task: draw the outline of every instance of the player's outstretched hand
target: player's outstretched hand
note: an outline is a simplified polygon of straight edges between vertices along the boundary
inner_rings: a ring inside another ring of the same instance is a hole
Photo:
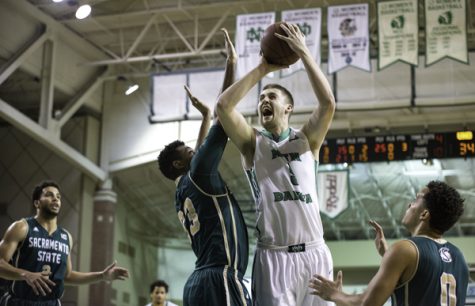
[[[116,262],[115,260],[112,264],[105,268],[102,274],[105,281],[113,281],[118,279],[120,280],[124,280],[129,277],[129,273],[128,270],[122,267],[118,267]]]
[[[201,113],[203,117],[207,117],[210,116],[211,112],[210,108],[205,104],[198,99],[192,94],[190,89],[185,85],[184,84],[184,88],[193,106]]]
[[[305,35],[301,31],[297,24],[292,24],[283,22],[280,26],[285,32],[287,36],[282,35],[278,33],[274,33],[275,36],[287,42],[290,48],[297,54],[301,57],[303,53],[307,50],[305,39]]]
[[[225,44],[227,56],[227,61],[234,63],[238,62],[237,61],[237,53],[233,44],[226,29],[225,28],[221,28],[221,30],[223,33],[225,37]]]
[[[376,221],[372,220],[371,220],[367,222],[372,226],[375,231],[376,235],[374,242],[377,250],[380,255],[381,256],[385,256],[384,255],[388,248],[388,245],[382,228]]]
[[[53,281],[49,279],[49,275],[52,273],[39,272],[35,273],[31,272],[26,272],[22,274],[23,278],[27,283],[33,290],[36,295],[40,295],[45,296],[50,293],[51,293],[51,287],[52,287],[56,285]]]
[[[342,292],[342,280],[343,278],[342,271],[338,271],[336,280],[334,281],[328,279],[320,275],[314,275],[309,284],[309,288],[314,289],[310,293],[313,295],[318,295],[323,299],[329,301],[334,301],[336,295]]]

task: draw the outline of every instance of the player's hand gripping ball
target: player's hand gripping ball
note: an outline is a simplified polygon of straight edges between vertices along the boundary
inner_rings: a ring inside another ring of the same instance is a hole
[[[288,66],[294,63],[299,60],[299,56],[290,48],[287,42],[275,36],[274,33],[280,34],[284,36],[287,36],[286,32],[280,26],[283,22],[277,22],[269,26],[266,30],[260,43],[262,54],[269,64],[282,65]]]

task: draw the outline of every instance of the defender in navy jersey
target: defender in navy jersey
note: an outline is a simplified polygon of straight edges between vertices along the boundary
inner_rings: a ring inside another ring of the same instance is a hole
[[[196,145],[195,151],[180,141],[173,142],[166,146],[158,158],[159,168],[166,177],[176,182],[175,204],[179,219],[188,235],[194,252],[197,258],[195,270],[186,282],[183,295],[184,305],[217,306],[238,306],[251,305],[250,298],[243,283],[243,278],[248,262],[248,238],[245,222],[238,204],[219,174],[218,169],[227,141],[227,135],[217,120],[208,133],[211,113],[210,109],[191,94],[189,90],[185,85],[188,96],[194,107],[198,109],[203,117]],[[224,29],[228,56],[223,87],[224,89],[232,83],[236,56],[233,46],[226,31]]]
[[[83,273],[72,270],[70,254],[73,243],[70,233],[57,225],[57,219],[61,206],[61,198],[59,186],[55,182],[45,181],[36,186],[33,192],[32,200],[37,212],[36,216],[23,219],[13,223],[8,229],[0,243],[0,277],[12,281],[8,291],[0,300],[0,306],[47,306],[60,305],[60,300],[64,290],[64,282],[71,284],[84,284],[107,280],[124,279],[128,276],[128,271],[120,267],[116,267],[114,263],[101,272],[95,272]]]
[[[469,274],[468,268],[463,255],[457,247],[443,239],[442,235],[454,225],[463,213],[464,209],[463,200],[455,189],[440,181],[432,181],[418,193],[416,199],[410,203],[403,218],[402,223],[410,232],[412,237],[395,243],[388,250],[381,227],[374,221],[370,223],[376,230],[376,245],[383,258],[379,270],[368,286],[367,290],[362,295],[349,295],[340,291],[342,275],[340,271],[335,282],[320,276],[315,277],[309,286],[315,290],[314,293],[326,299],[334,301],[339,305],[357,305],[376,306],[383,305],[390,296],[394,306],[464,306],[466,297]]]

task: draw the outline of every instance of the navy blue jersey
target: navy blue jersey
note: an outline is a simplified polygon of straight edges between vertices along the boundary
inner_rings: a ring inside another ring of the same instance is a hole
[[[49,277],[57,285],[50,287],[52,291],[45,296],[35,294],[31,287],[24,281],[13,281],[9,290],[10,296],[18,298],[33,301],[42,301],[59,299],[62,295],[64,290],[64,279],[67,268],[67,261],[70,251],[70,242],[68,232],[59,227],[51,235],[39,224],[35,218],[31,217],[25,219],[28,224],[28,232],[26,238],[21,243],[15,252],[12,258],[12,265],[18,268],[33,272],[47,271],[51,273]]]
[[[397,288],[392,297],[393,305],[402,306],[464,306],[465,302],[469,275],[468,267],[464,258],[460,250],[455,246],[448,242],[441,244],[427,237],[416,236],[408,239],[414,243],[418,251],[418,264],[416,272],[411,280]]]
[[[240,209],[234,197],[230,192],[218,172],[218,167],[227,142],[227,136],[220,125],[214,125],[210,130],[207,138],[194,155],[191,162],[190,171],[178,179],[175,201],[178,217],[189,235],[194,253],[197,257],[196,269],[200,269],[215,266],[227,266],[244,274],[248,263],[248,239],[246,226]]]

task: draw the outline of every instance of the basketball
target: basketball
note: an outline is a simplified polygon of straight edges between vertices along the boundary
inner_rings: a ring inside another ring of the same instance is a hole
[[[298,61],[299,57],[289,46],[286,41],[280,39],[273,34],[276,33],[286,36],[288,35],[285,32],[280,26],[283,22],[276,22],[268,27],[265,31],[260,43],[262,54],[268,63],[272,64],[281,65],[286,65],[288,66]]]

